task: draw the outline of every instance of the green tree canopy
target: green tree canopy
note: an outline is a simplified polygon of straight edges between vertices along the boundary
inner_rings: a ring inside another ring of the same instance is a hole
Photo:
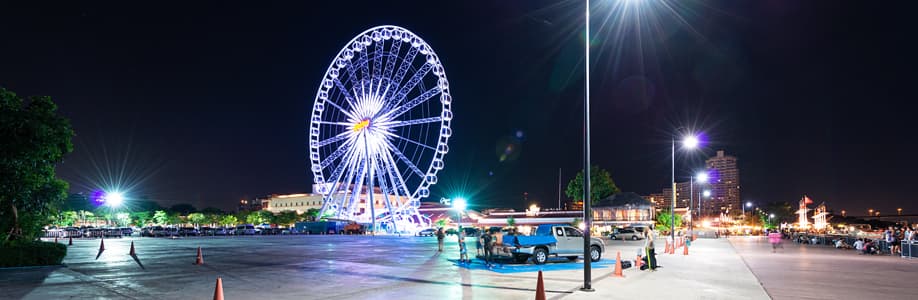
[[[619,188],[614,183],[609,172],[596,166],[592,166],[591,169],[590,179],[591,189],[591,204],[596,204],[600,200],[604,198],[620,192]],[[581,201],[583,197],[583,183],[584,179],[583,172],[582,169],[569,183],[566,189],[565,194],[569,197],[577,201]]]
[[[67,195],[68,183],[56,177],[55,170],[56,164],[62,161],[64,156],[72,151],[72,138],[74,134],[68,119],[57,114],[57,107],[50,97],[31,97],[25,100],[5,89],[0,88],[0,237],[5,241],[22,239],[27,240],[37,237],[41,229],[56,208],[60,206]]]
[[[157,210],[156,212],[155,210],[153,217],[154,223],[160,225],[164,225],[168,224],[169,218],[169,216],[167,212],[162,210]]]
[[[294,211],[288,210],[280,212],[275,218],[277,224],[287,226],[291,226],[297,221],[298,217],[297,213]]]
[[[187,215],[187,220],[195,226],[199,226],[200,224],[205,222],[207,220],[206,216],[202,213],[191,213]]]
[[[656,229],[662,232],[660,233],[670,231],[670,225],[672,217],[670,210],[663,210],[657,214],[657,218]],[[682,219],[680,216],[676,216],[675,220],[675,227],[677,228],[682,226]]]
[[[221,219],[219,223],[223,226],[225,227],[232,226],[236,225],[238,221],[235,215],[226,215],[221,218]]]
[[[142,227],[149,223],[153,220],[153,218],[152,214],[148,211],[142,211],[138,212],[134,212],[130,214],[132,222],[137,226],[141,226]]]

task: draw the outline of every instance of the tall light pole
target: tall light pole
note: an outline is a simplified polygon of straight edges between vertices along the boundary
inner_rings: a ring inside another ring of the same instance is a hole
[[[590,1],[586,0],[585,13],[585,38],[584,42],[585,50],[585,89],[584,112],[584,152],[583,203],[583,219],[585,227],[583,236],[584,272],[584,281],[580,291],[594,291],[591,286],[590,232],[591,226],[590,163],[590,87]]]
[[[462,216],[462,211],[467,207],[467,203],[466,199],[460,197],[452,200],[452,205],[455,210],[456,210],[457,215],[458,233],[456,234],[461,234],[463,229],[462,228],[461,220]]]
[[[689,218],[690,224],[689,226],[690,230],[690,237],[694,235],[694,229],[693,222],[695,218],[692,214],[695,214],[695,209],[692,209],[694,205],[693,194],[694,193],[693,189],[695,183],[703,183],[707,182],[708,178],[708,174],[704,172],[700,172],[690,178],[690,183],[691,187],[690,188],[690,220]],[[695,208],[699,210],[698,216],[700,217],[701,202],[701,190],[699,196],[699,205]]]
[[[675,213],[677,198],[677,191],[676,193],[677,184],[675,178],[675,137],[672,140],[671,154],[672,164],[671,174],[672,182],[672,192],[671,215],[671,222],[670,226],[671,236],[672,240],[675,241]],[[682,139],[683,147],[689,149],[693,149],[697,147],[699,143],[699,141],[697,137],[693,135],[688,135]]]

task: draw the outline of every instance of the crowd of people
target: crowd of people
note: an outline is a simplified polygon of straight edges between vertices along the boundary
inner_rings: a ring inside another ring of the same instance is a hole
[[[780,247],[783,239],[792,239],[795,243],[804,244],[820,244],[831,245],[838,249],[852,249],[856,251],[860,254],[869,255],[911,255],[908,250],[903,250],[901,246],[903,241],[913,242],[918,238],[918,234],[909,227],[898,228],[890,226],[880,234],[879,238],[858,238],[849,244],[850,238],[839,236],[835,237],[820,235],[814,233],[783,231],[771,230],[768,234],[769,242],[772,244],[773,252]]]

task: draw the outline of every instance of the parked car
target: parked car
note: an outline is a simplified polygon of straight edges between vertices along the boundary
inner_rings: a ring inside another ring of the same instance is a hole
[[[623,228],[617,230],[617,232],[611,233],[610,238],[613,240],[623,240],[627,239],[634,240],[639,240],[643,238],[643,233],[639,232],[632,228]]]
[[[106,228],[102,230],[102,233],[104,237],[115,237],[120,238],[124,235],[123,234],[122,230],[119,228]]]
[[[420,230],[422,231],[417,232],[417,236],[431,236],[431,237],[436,235],[436,229],[432,228],[427,228],[429,229]]]
[[[233,228],[219,227],[218,228],[214,228],[213,233],[213,235],[218,235],[222,236],[229,235],[233,235],[234,231],[233,233],[234,229]]]
[[[83,236],[83,232],[79,229],[74,227],[68,227],[62,230],[62,237],[68,237],[66,238],[75,237],[81,237]]]
[[[236,226],[235,233],[237,235],[254,235],[259,233],[253,224],[242,224],[244,225],[240,225]]]
[[[168,227],[164,229],[165,235],[170,237],[173,236],[179,236],[179,232],[180,232],[178,227]]]
[[[543,264],[547,261],[549,256],[565,257],[573,261],[583,254],[583,249],[584,243],[582,231],[569,225],[557,224],[544,224],[538,226],[534,235],[529,236],[513,235],[505,235],[502,241],[504,245],[513,245],[514,247],[509,249],[514,259],[518,262],[524,262],[530,259],[536,264]],[[600,260],[605,246],[601,239],[591,238],[590,245],[590,260],[595,262]]]
[[[281,234],[284,235],[291,235],[300,234],[300,232],[295,228],[285,228],[281,230]]]
[[[84,235],[84,237],[91,238],[98,238],[103,237],[104,233],[102,228],[87,228],[87,229],[83,231]]]
[[[345,234],[365,234],[366,230],[364,226],[358,223],[354,222],[347,224],[344,229],[345,230]]]
[[[124,227],[120,228],[121,231],[123,236],[132,236],[134,231],[132,228],[128,227]]]
[[[178,235],[183,236],[196,236],[200,235],[200,231],[197,229],[193,227],[183,227],[178,230]]]

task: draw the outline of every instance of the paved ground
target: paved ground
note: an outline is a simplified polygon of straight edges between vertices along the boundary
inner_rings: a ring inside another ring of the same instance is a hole
[[[828,246],[814,245],[801,245],[788,242],[784,242],[784,249],[779,249],[777,253],[772,253],[770,245],[764,237],[736,237],[729,240],[764,286],[773,299],[918,299],[918,259],[904,259],[897,256],[883,256],[859,255],[852,250],[839,250]]]
[[[434,238],[378,236],[260,236],[174,239],[134,238],[137,252],[146,269],[142,269],[127,255],[131,239],[105,240],[106,251],[95,261],[99,240],[74,241],[65,260],[66,267],[8,269],[0,270],[0,299],[206,299],[212,297],[216,277],[222,277],[226,299],[517,299],[534,297],[537,272],[520,272],[502,273],[456,266],[454,260],[459,256],[454,239],[447,243],[447,252],[437,254]],[[691,248],[692,256],[659,254],[660,271],[651,273],[631,269],[625,270],[625,278],[611,278],[612,269],[609,264],[593,269],[593,286],[597,292],[587,293],[578,291],[583,277],[581,269],[545,268],[545,284],[549,299],[597,299],[638,297],[692,299],[768,299],[764,290],[726,240],[700,240]],[[614,258],[616,251],[622,251],[624,260],[632,260],[641,242],[608,241],[604,259]],[[192,266],[198,246],[203,247],[205,266]]]

